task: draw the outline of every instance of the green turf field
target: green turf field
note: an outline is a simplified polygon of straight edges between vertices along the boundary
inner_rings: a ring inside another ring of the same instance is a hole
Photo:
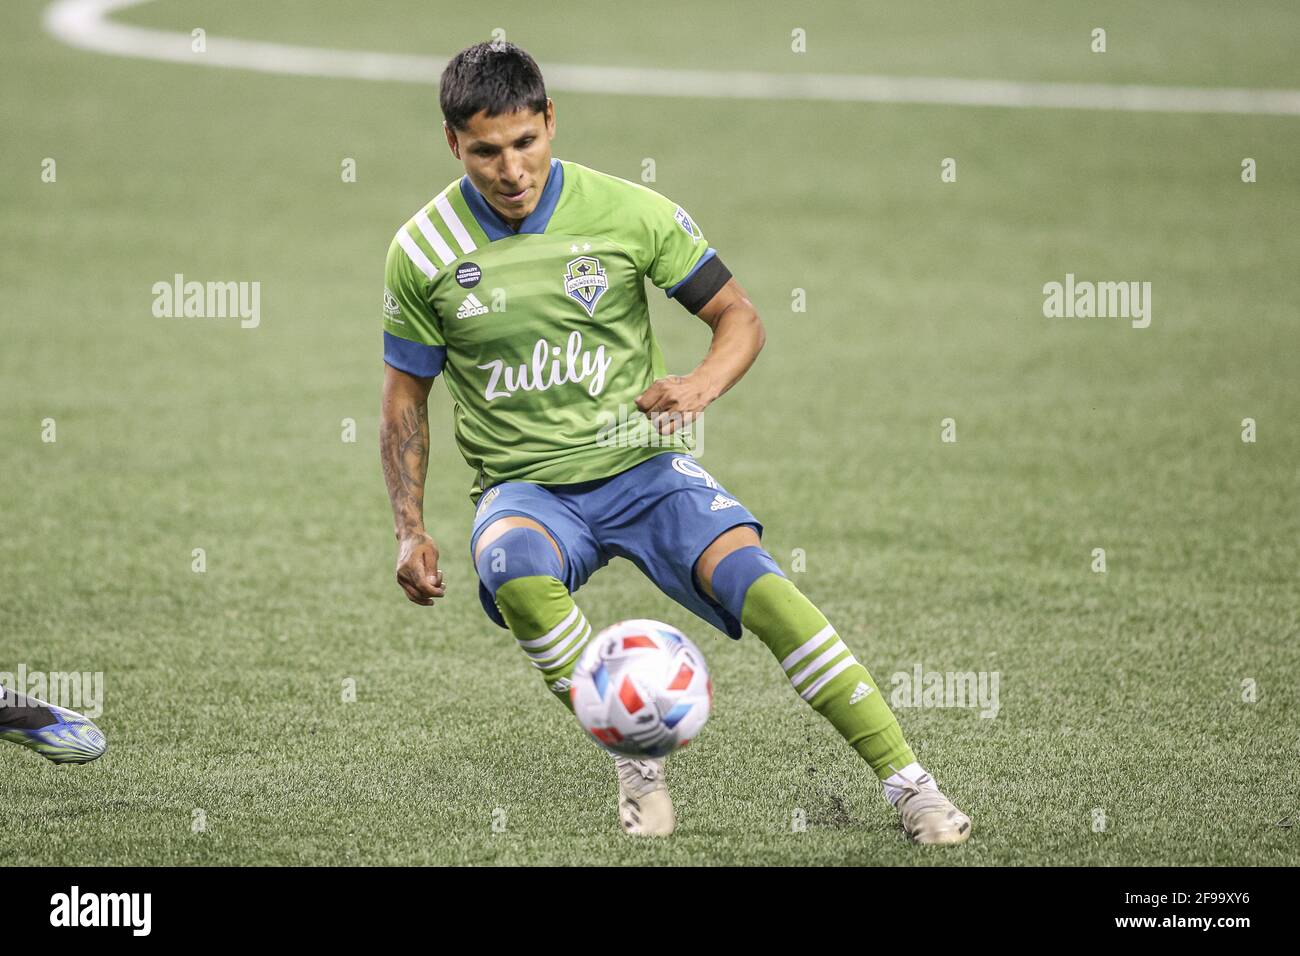
[[[609,566],[578,594],[592,624],[655,616],[694,635],[713,667],[716,711],[703,736],[669,764],[680,829],[669,841],[636,843],[617,831],[613,770],[479,607],[468,550],[470,473],[452,444],[446,389],[435,385],[426,520],[442,549],[450,593],[434,610],[411,606],[393,581],[392,521],[378,462],[379,303],[384,255],[395,228],[462,170],[442,145],[433,86],[278,76],[112,57],[66,47],[42,32],[39,0],[11,0],[0,8],[0,201],[8,241],[0,265],[0,670],[104,672],[107,756],[85,767],[56,767],[19,748],[0,744],[0,859],[25,864],[665,863],[778,864],[1300,864],[1300,809],[1300,417],[1296,262],[1300,260],[1300,118],[558,94],[556,155],[634,180],[652,157],[659,189],[690,210],[753,298],[768,327],[767,347],[751,374],[709,412],[702,463],[766,523],[765,545],[815,601],[887,692],[895,671],[997,671],[1001,709],[904,708],[898,715],[922,761],[975,823],[971,842],[953,849],[908,846],[869,771],[795,694],[756,638],[733,644],[670,602],[625,561]],[[542,62],[1198,86],[1300,88],[1294,4],[1004,2],[975,4],[823,3],[805,16],[768,2],[738,18],[731,5],[666,2],[652,19],[565,2],[553,16],[485,4],[482,13],[406,0],[378,3],[159,2],[121,13],[120,23],[314,46],[447,55],[501,27]],[[1152,282],[1152,322],[1044,318],[1042,286],[1065,278]],[[154,317],[151,287],[173,277],[261,282],[261,322]],[[708,347],[708,329],[656,292],[651,305],[670,369],[687,372]],[[1109,51],[1090,53],[1089,30],[1107,27]],[[807,29],[808,53],[790,53],[791,28]],[[1258,183],[1241,182],[1242,157],[1258,161]],[[957,158],[957,182],[940,182],[942,158]],[[356,159],[357,182],[340,181],[343,158]],[[1242,419],[1257,421],[1257,442],[1242,442]],[[1105,548],[1107,572],[1091,571],[1093,548]],[[44,158],[57,160],[57,181],[41,182]]]

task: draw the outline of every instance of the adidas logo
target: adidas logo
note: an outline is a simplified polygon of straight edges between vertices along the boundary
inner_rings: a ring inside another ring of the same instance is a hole
[[[550,689],[554,692],[559,693],[563,693],[568,691],[572,685],[572,680],[567,677],[562,677],[550,684]]]
[[[463,319],[484,314],[488,312],[488,308],[481,303],[474,294],[470,293],[465,299],[457,310],[456,315],[456,319]]]
[[[862,700],[872,692],[872,688],[864,682],[859,682],[856,687],[850,699],[850,705],[854,705]]]
[[[739,505],[738,501],[724,496],[718,492],[710,506],[710,511],[716,511]]]

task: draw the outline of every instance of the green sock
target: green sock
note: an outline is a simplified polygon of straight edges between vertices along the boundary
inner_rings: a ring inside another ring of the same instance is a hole
[[[538,669],[552,694],[572,711],[569,691],[572,671],[591,635],[591,627],[562,582],[552,576],[529,576],[509,580],[496,591],[496,603],[512,633],[534,667]]]
[[[795,689],[805,701],[830,722],[881,779],[917,760],[870,673],[854,657],[821,613],[787,578],[772,572],[759,577],[745,593],[741,623],[756,634],[776,656]]]

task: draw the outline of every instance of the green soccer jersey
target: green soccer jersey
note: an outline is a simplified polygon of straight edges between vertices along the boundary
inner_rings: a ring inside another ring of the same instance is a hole
[[[730,277],[690,216],[679,206],[648,188],[569,162],[552,159],[547,183],[535,210],[513,231],[465,177],[452,183],[399,229],[388,251],[383,311],[385,362],[420,378],[442,374],[454,403],[454,434],[463,457],[477,473],[470,499],[500,481],[523,480],[561,485],[613,475],[665,450],[691,450],[690,435],[659,435],[635,405],[635,398],[667,371],[650,325],[644,277],[696,312]]]

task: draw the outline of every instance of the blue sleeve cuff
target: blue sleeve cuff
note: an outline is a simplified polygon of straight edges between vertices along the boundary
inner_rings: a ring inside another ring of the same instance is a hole
[[[384,331],[384,362],[394,368],[420,378],[434,378],[441,372],[445,363],[446,347],[428,345],[408,340]]]
[[[716,255],[714,248],[709,247],[704,254],[692,268],[690,272],[681,280],[669,288],[665,290],[665,294],[670,298],[674,296],[678,290],[690,280],[703,265]]]

